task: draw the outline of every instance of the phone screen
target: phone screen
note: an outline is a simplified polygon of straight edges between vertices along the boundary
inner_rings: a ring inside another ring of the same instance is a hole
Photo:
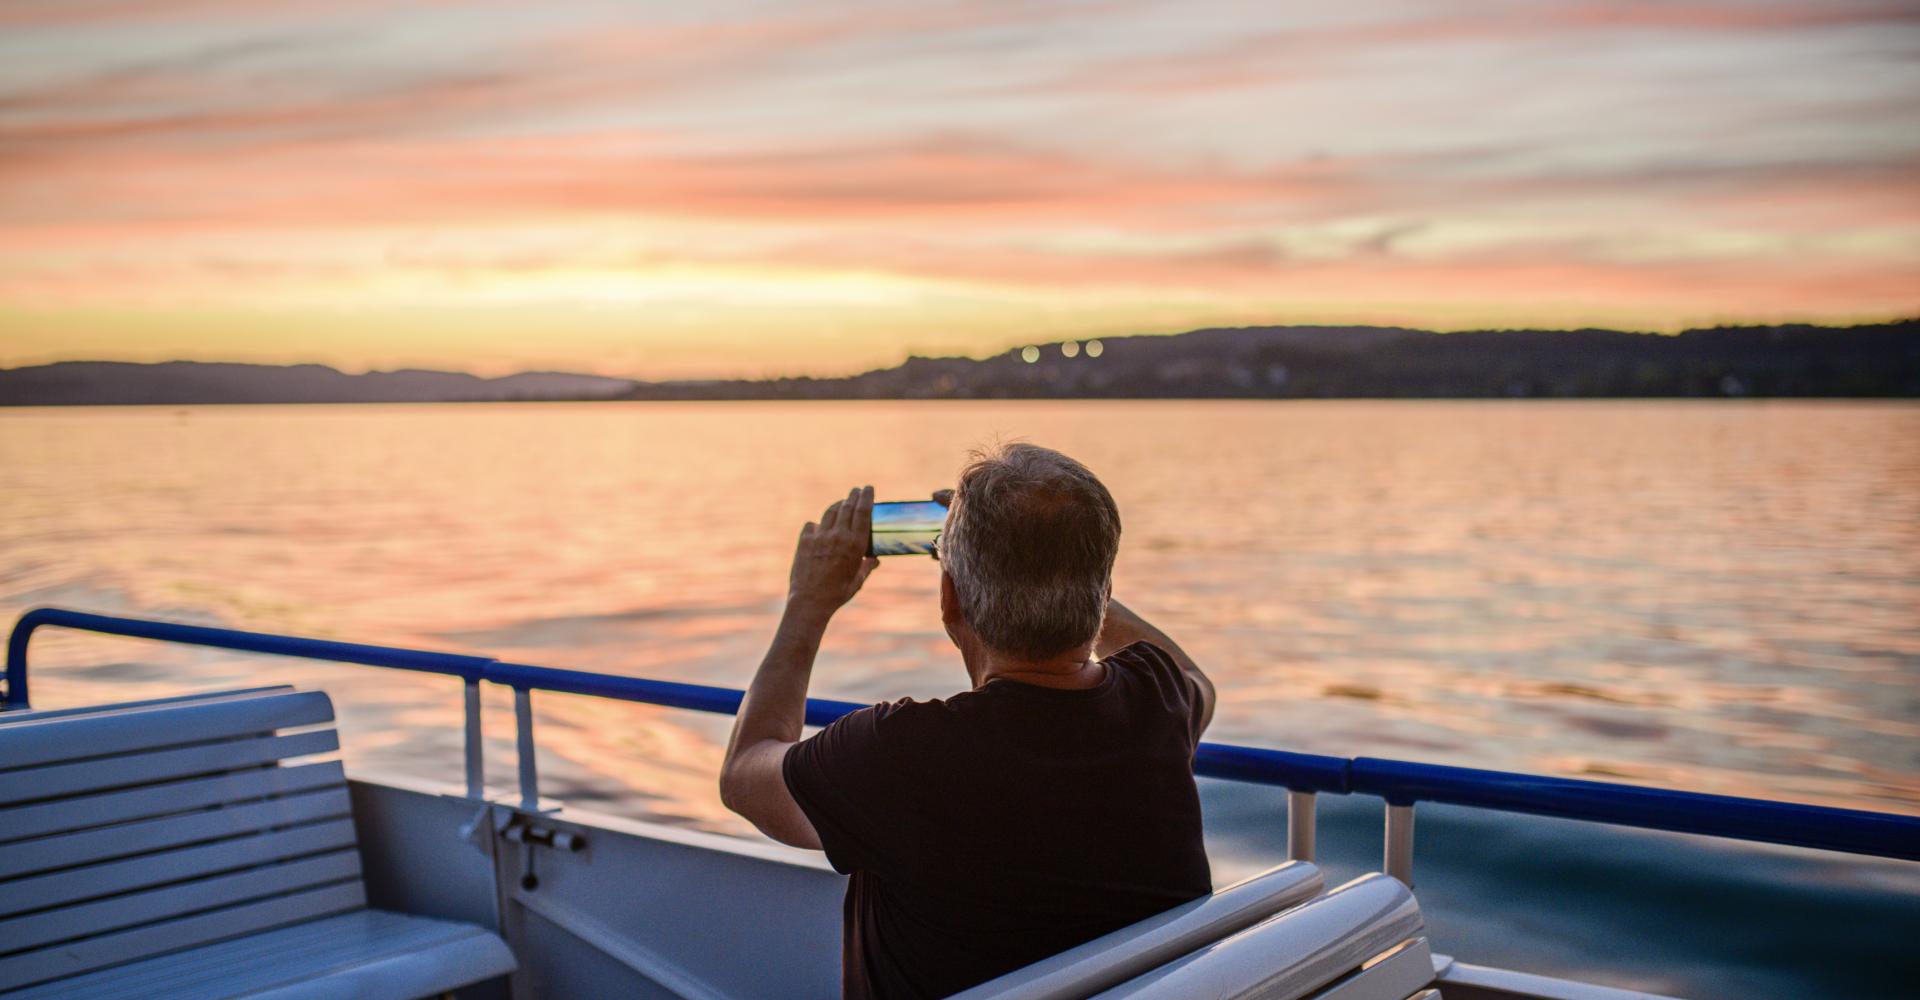
[[[929,555],[935,553],[935,545],[945,522],[948,508],[934,501],[911,501],[907,502],[878,502],[872,506],[872,529],[870,553],[877,556],[898,555]]]

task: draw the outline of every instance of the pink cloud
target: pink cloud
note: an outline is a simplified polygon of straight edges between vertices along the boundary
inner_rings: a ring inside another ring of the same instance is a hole
[[[1033,82],[995,86],[1010,92],[1172,96],[1269,86],[1312,77],[1351,53],[1375,51],[1384,47],[1431,46],[1452,42],[1507,41],[1528,38],[1563,38],[1570,44],[1599,31],[1656,31],[1695,36],[1920,23],[1920,5],[1882,0],[1800,0],[1784,3],[1704,3],[1681,0],[1614,0],[1601,3],[1530,2],[1504,9],[1475,9],[1467,5],[1429,5],[1437,14],[1252,29],[1243,37],[1184,51],[1128,56],[1085,63]]]
[[[292,0],[264,3],[253,0],[9,0],[0,6],[0,26],[41,29],[84,26],[92,24],[121,24],[173,19],[264,18],[291,19],[312,16],[335,16],[360,10],[393,11],[397,6],[446,6],[457,0],[326,0],[319,2]]]
[[[969,228],[1075,222],[1091,225],[1207,226],[1252,204],[1314,216],[1356,200],[1363,182],[1337,162],[1313,162],[1279,169],[1233,170],[1217,166],[1157,167],[963,137],[710,155],[674,152],[670,138],[615,134],[433,142],[299,142],[224,158],[213,171],[203,156],[127,142],[124,153],[105,157],[67,156],[56,174],[30,158],[0,161],[0,212],[19,222],[149,220],[174,225],[340,225],[389,221],[455,221],[620,213],[736,220],[896,221],[933,220]],[[124,133],[93,131],[85,141],[105,145]],[[90,195],[82,200],[52,200],[62,190]],[[42,139],[18,141],[47,148]]]

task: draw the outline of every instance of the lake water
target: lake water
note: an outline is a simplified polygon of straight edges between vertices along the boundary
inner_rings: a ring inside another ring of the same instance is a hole
[[[378,643],[474,652],[549,665],[743,687],[771,636],[796,529],[851,485],[873,483],[881,499],[914,499],[950,482],[967,449],[999,436],[1045,443],[1081,458],[1110,485],[1126,523],[1116,593],[1181,641],[1217,680],[1222,700],[1209,739],[1334,754],[1404,758],[1920,814],[1920,406],[1897,403],[1681,402],[1126,402],[584,404],[46,409],[0,411],[0,613],[42,604]],[[1439,950],[1473,961],[1693,995],[1861,995],[1920,976],[1909,942],[1920,926],[1918,866],[1422,806],[1415,873]],[[458,684],[444,678],[165,648],[51,631],[35,640],[35,703],[50,706],[272,680],[327,687],[339,705],[350,767],[448,780],[459,776]],[[753,831],[720,807],[712,784],[728,719],[549,694],[538,697],[544,790],[580,805],[749,837]],[[815,672],[814,695],[862,701],[953,693],[966,680],[938,622],[936,565],[890,558],[833,626]],[[1223,880],[1279,859],[1285,825],[1279,792],[1206,782],[1210,847]],[[1322,851],[1336,879],[1378,866],[1378,800],[1323,801]],[[489,705],[492,774],[511,775],[511,715],[496,693]]]

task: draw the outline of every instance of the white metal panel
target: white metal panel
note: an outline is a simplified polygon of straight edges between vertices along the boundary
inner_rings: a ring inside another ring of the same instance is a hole
[[[261,769],[167,783],[0,809],[0,843],[216,805],[345,784],[342,764],[336,760],[285,767]]]
[[[122,754],[83,761],[0,771],[0,804],[57,798],[106,789],[259,766],[280,760],[339,750],[338,736],[332,728],[286,735],[231,739],[146,752]]]
[[[47,983],[8,995],[8,1000],[136,1000],[158,997],[289,999],[312,997],[393,1000],[431,995],[512,972],[515,959],[497,936],[471,925],[374,910],[358,910]]]
[[[217,808],[193,811],[68,834],[57,834],[8,844],[0,853],[0,879],[111,859],[192,843],[236,836],[275,827],[287,826],[350,815],[350,800],[344,785],[320,791]]]
[[[957,994],[956,1000],[1074,1000],[1113,987],[1318,895],[1325,884],[1319,870],[1309,863],[1289,862],[1200,898]]]
[[[0,990],[34,984],[107,966],[363,907],[366,902],[362,886],[356,881],[278,897],[2,958],[0,958]]]
[[[235,737],[269,733],[279,729],[327,722],[333,719],[332,703],[323,692],[295,692],[257,697],[158,705],[98,715],[28,721],[0,726],[0,762],[10,769]]]
[[[276,896],[360,877],[358,854],[351,848],[301,859],[33,913],[0,921],[0,947],[23,950],[253,900]]]
[[[665,957],[571,905],[537,893],[515,888],[511,896],[516,904],[574,938],[592,947],[603,955],[681,1000],[727,1000],[726,994]]]
[[[1287,1000],[1308,996],[1380,955],[1421,934],[1424,925],[1412,895],[1403,884],[1387,876],[1376,874],[1359,878],[1318,899],[1296,907],[1099,995],[1102,1000],[1184,1000],[1188,998]],[[1430,958],[1425,972],[1431,976]]]
[[[0,915],[9,915],[239,869],[293,857],[354,846],[356,836],[350,819],[338,819],[88,866],[14,880],[0,890]]]
[[[568,809],[564,816],[540,817],[540,824],[583,837],[587,846],[579,852],[502,850],[497,858],[501,888],[518,885],[524,873],[538,874],[537,896],[565,906],[570,915],[589,919],[608,936],[628,940],[725,996],[739,1000],[838,996],[842,899],[847,881],[827,868],[818,855]],[[510,901],[502,913],[503,936],[521,952],[520,989],[527,995],[559,997],[659,997],[660,986],[572,932]],[[450,809],[442,823],[455,826],[463,819]],[[405,857],[380,862],[388,875]]]

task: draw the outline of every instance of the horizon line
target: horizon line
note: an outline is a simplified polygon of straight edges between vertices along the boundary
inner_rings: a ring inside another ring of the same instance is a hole
[[[111,364],[150,367],[187,364],[248,366],[266,368],[318,367],[349,377],[413,372],[465,376],[489,382],[530,375],[549,375],[631,382],[638,385],[662,385],[731,382],[757,383],[804,379],[818,381],[849,379],[896,368],[914,360],[949,360],[984,361],[1032,347],[1145,338],[1172,338],[1213,331],[1312,329],[1394,331],[1442,336],[1471,333],[1524,333],[1561,334],[1597,332],[1642,336],[1673,337],[1700,331],[1792,327],[1809,327],[1836,330],[1920,323],[1920,312],[1886,318],[1840,322],[1813,320],[1767,321],[1730,321],[1665,330],[1591,326],[1564,327],[1478,326],[1439,328],[1367,323],[1267,323],[1201,326],[1177,331],[1143,332],[1037,340],[1018,340],[987,354],[917,354],[910,349],[894,363],[833,374],[719,375],[650,379],[634,375],[614,375],[549,368],[522,369],[498,375],[487,375],[462,368],[445,368],[416,365],[351,370],[322,361],[256,361],[179,357],[151,362],[99,357],[66,358],[0,367],[0,373],[70,364]]]

